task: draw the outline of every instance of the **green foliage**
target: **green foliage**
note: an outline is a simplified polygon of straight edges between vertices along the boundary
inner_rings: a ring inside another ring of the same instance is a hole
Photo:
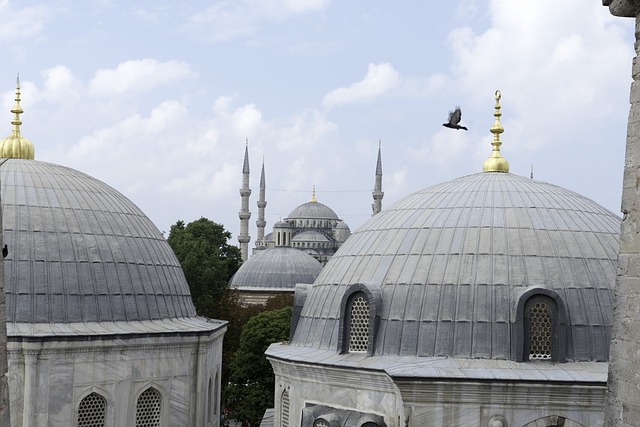
[[[260,425],[265,410],[273,406],[274,398],[275,377],[270,364],[264,354],[268,346],[273,343],[288,340],[292,311],[291,306],[280,309],[262,312],[249,320],[242,331],[239,347],[233,357],[230,370],[230,381],[227,391],[226,399],[232,419],[247,421],[253,426]]]
[[[228,243],[232,233],[225,230],[223,226],[205,218],[201,218],[185,226],[184,221],[179,221],[171,227],[167,240],[180,262],[190,288],[192,298],[198,315],[213,318],[219,318],[223,305],[223,295],[228,285],[229,280],[241,265],[241,253],[239,248]]]

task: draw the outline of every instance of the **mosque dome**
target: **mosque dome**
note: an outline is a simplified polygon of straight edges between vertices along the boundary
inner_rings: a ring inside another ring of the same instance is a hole
[[[68,167],[33,160],[17,159],[0,159],[0,184],[4,243],[9,251],[4,261],[7,322],[25,324],[42,323],[113,322],[195,317],[195,312],[188,286],[180,265],[172,250],[160,232],[143,212],[122,194],[100,181]]]
[[[560,295],[565,305],[568,328],[567,358],[577,360],[607,360],[617,260],[620,218],[587,198],[560,187],[507,173],[490,172],[471,175],[425,189],[407,197],[370,219],[351,236],[334,255],[318,277],[307,299],[315,304],[305,305],[292,344],[334,349],[339,332],[340,305],[334,303],[354,285],[361,284],[379,291],[381,302],[374,354],[471,357],[511,359],[514,351],[512,339],[518,298],[529,290],[537,288],[547,289]]]
[[[322,269],[322,265],[314,258],[306,253],[294,248],[280,246],[257,252],[246,261],[230,280],[230,287],[245,291],[250,290],[260,291],[265,290],[293,290],[297,283],[312,284]]]
[[[317,201],[315,194],[315,188],[313,194],[313,195],[310,201],[299,206],[292,210],[287,218],[288,220],[303,219],[335,220],[339,219],[336,213],[329,207]]]

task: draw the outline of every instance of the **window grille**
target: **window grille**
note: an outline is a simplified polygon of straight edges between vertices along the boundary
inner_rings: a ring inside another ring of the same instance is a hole
[[[349,331],[349,352],[367,352],[369,339],[369,329],[370,313],[368,300],[364,294],[360,293],[355,295],[351,303],[349,320],[350,318]]]
[[[92,392],[84,398],[81,401],[78,408],[78,427],[104,427],[105,423],[106,405],[106,400],[100,395],[94,392]]]
[[[552,314],[550,306],[543,302],[534,302],[529,309],[530,323],[529,360],[551,360],[552,338]]]
[[[289,427],[289,406],[290,404],[289,399],[289,395],[288,390],[284,390],[282,394],[281,411],[281,423],[282,427]]]
[[[136,407],[136,427],[160,427],[161,400],[161,395],[155,388],[148,388],[139,396]]]
[[[330,427],[329,423],[326,421],[322,419],[319,419],[314,422],[313,427]]]

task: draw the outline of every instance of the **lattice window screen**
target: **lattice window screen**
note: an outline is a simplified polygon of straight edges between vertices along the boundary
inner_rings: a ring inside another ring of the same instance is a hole
[[[530,319],[530,340],[529,344],[530,352],[529,356],[530,360],[547,360],[551,359],[552,338],[552,314],[550,306],[542,301],[531,304],[529,311]]]
[[[354,296],[350,309],[349,340],[349,352],[368,352],[370,311],[368,301],[365,294]]]
[[[326,421],[322,419],[319,419],[314,422],[313,427],[330,427],[329,423]]]
[[[161,395],[155,388],[149,388],[143,392],[138,399],[136,407],[136,427],[160,427],[161,402]]]
[[[93,392],[83,398],[78,407],[78,427],[104,427],[105,423],[106,405],[106,400],[100,395],[94,392]]]
[[[290,404],[289,399],[289,395],[288,390],[285,390],[282,395],[282,402],[281,421],[282,427],[289,427],[289,406]]]

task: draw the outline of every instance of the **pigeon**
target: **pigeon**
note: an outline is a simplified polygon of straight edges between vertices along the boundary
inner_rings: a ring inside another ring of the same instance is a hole
[[[6,243],[2,249],[2,251],[3,259],[4,257],[5,259],[8,254],[8,248]]]
[[[462,129],[464,130],[468,130],[467,128],[458,124],[460,122],[461,118],[461,110],[459,106],[456,106],[455,110],[449,112],[448,122],[443,124],[443,126],[454,129],[458,130]]]

